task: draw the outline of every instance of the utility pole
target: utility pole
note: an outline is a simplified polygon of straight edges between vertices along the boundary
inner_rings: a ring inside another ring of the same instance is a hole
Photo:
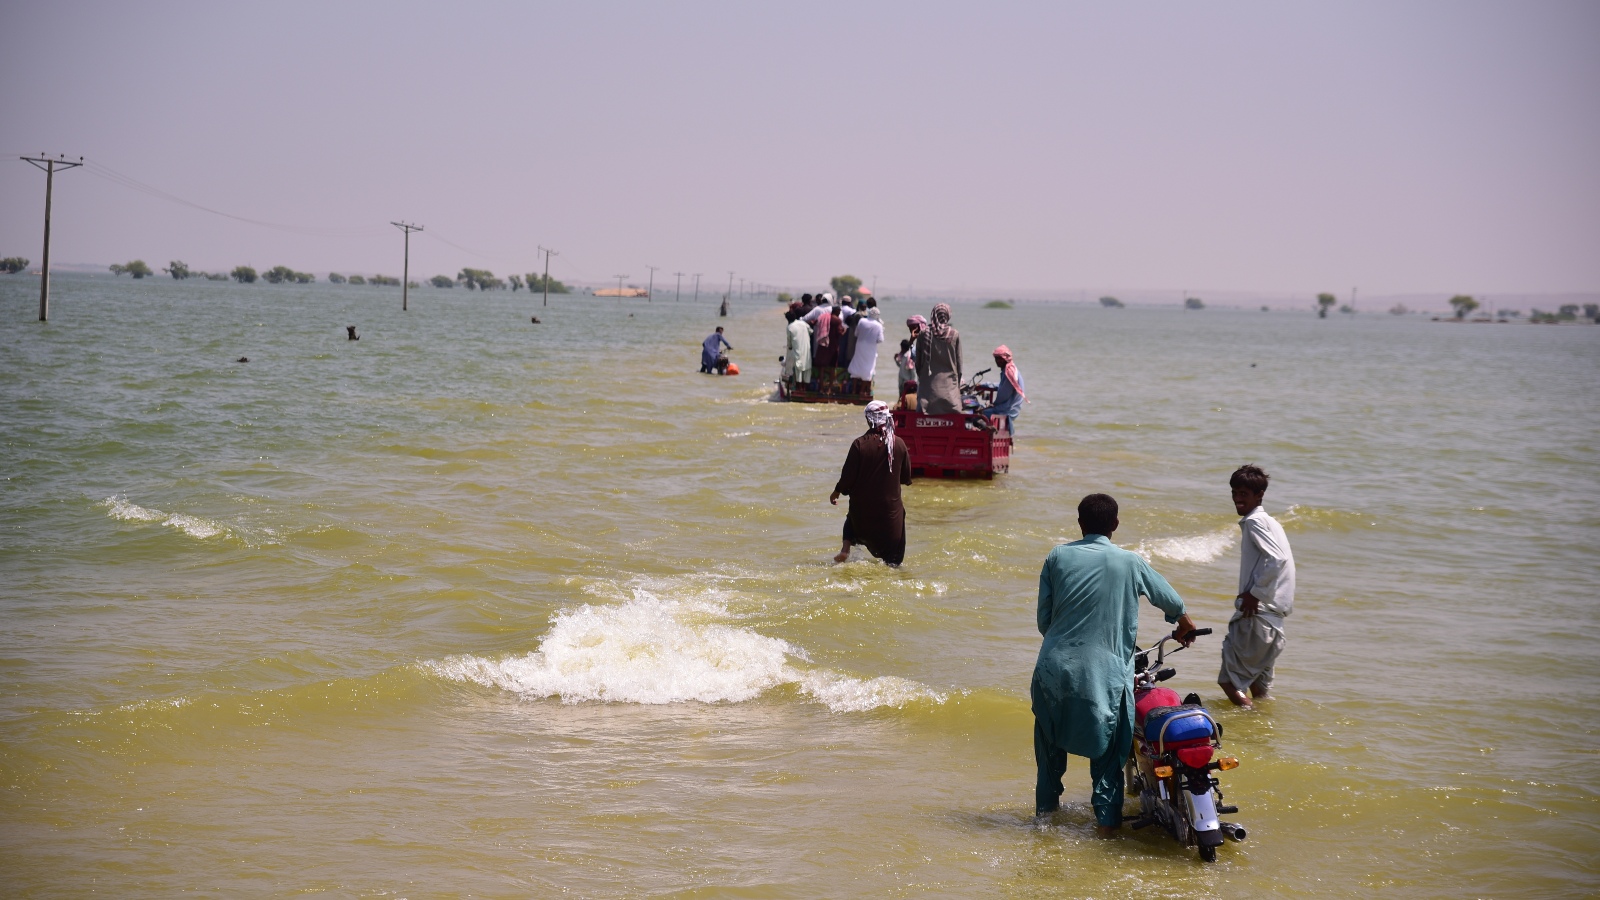
[[[677,286],[675,292],[675,302],[681,299],[681,279],[685,273],[679,272],[674,273],[677,278]]]
[[[702,273],[692,273],[695,280],[694,293],[694,302],[697,302],[698,298],[698,292],[699,284]]]
[[[549,259],[551,255],[559,255],[559,253],[550,249],[539,246],[537,249],[545,254],[544,283],[543,282],[544,294],[543,306],[548,306],[549,283]]]
[[[1352,297],[1350,307],[1352,316],[1355,314],[1358,288],[1356,287],[1352,287]]]
[[[393,221],[390,223],[405,233],[405,256],[402,281],[402,311],[408,311],[409,267],[409,235],[413,232],[419,232],[424,230],[422,226]]]
[[[617,276],[619,282],[618,293],[618,299],[620,303],[622,296],[623,284],[623,280],[630,276],[626,275],[619,275]]]
[[[875,298],[876,296],[876,281],[878,276],[875,274],[872,275],[872,293]]]
[[[727,293],[725,296],[725,300],[732,295],[733,289],[733,283],[735,271],[731,270],[729,271],[730,279]]]
[[[650,270],[649,282],[647,289],[647,302],[653,302],[653,274],[659,267],[646,265],[646,268]]]
[[[39,158],[19,157],[47,173],[47,185],[44,227],[43,258],[41,270],[41,284],[39,321],[44,322],[48,320],[48,304],[50,269],[50,247],[51,213],[54,171],[58,168],[64,170],[84,165],[81,155],[78,162],[67,161],[62,154],[56,159],[47,159],[42,151]]]

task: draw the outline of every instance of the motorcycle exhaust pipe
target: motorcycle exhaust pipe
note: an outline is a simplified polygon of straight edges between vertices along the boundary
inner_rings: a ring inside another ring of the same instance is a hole
[[[1228,822],[1220,822],[1219,827],[1225,837],[1230,840],[1236,842],[1244,842],[1247,837],[1247,830],[1242,826]]]

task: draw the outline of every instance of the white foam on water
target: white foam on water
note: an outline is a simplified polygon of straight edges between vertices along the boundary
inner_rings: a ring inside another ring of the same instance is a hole
[[[1205,563],[1214,561],[1234,545],[1236,538],[1232,528],[1206,534],[1141,541],[1135,551],[1149,561],[1157,556],[1170,561]]]
[[[180,531],[196,539],[208,539],[228,532],[227,527],[214,521],[181,513],[169,514],[157,509],[145,508],[130,502],[123,496],[113,496],[102,502],[111,517],[124,521],[135,522],[157,522]]]
[[[500,660],[463,655],[423,664],[442,678],[488,686],[536,698],[559,697],[563,703],[617,702],[645,704],[746,702],[780,685],[795,685],[799,691],[838,712],[860,711],[922,699],[943,702],[945,697],[915,682],[893,677],[863,679],[825,670],[802,670],[794,664],[807,662],[807,653],[786,641],[725,622],[732,615],[717,602],[666,600],[637,587],[631,599],[614,606],[587,605],[558,613],[537,651]]]
[[[122,496],[113,496],[105,500],[101,505],[108,509],[108,515],[119,520],[141,522],[159,521],[165,518],[166,514],[159,510],[146,509],[128,501]]]

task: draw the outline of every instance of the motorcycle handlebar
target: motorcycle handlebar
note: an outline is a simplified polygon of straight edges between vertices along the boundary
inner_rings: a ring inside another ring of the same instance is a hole
[[[1196,629],[1189,633],[1192,636],[1205,636],[1213,633],[1213,629],[1207,628]]]

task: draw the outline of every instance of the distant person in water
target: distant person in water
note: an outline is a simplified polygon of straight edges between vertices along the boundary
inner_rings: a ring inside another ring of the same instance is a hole
[[[893,414],[886,403],[873,400],[863,411],[870,428],[852,443],[838,481],[829,499],[835,506],[842,494],[850,497],[841,550],[833,559],[841,563],[848,560],[854,544],[863,543],[872,555],[897,568],[903,561],[905,550],[905,515],[900,486],[912,484],[906,443],[894,434]]]
[[[1229,484],[1242,535],[1239,586],[1235,609],[1222,645],[1219,685],[1234,705],[1250,707],[1253,699],[1269,699],[1276,661],[1287,644],[1285,621],[1292,611],[1295,585],[1295,563],[1285,531],[1279,523],[1265,512],[1262,501],[1270,480],[1268,474],[1256,465],[1242,465],[1231,475]]]
[[[715,370],[722,355],[723,348],[732,349],[732,345],[725,339],[722,326],[717,326],[714,332],[703,341],[703,346],[700,373],[711,373]]]
[[[1007,433],[1014,435],[1014,419],[1021,411],[1022,405],[1026,398],[1023,388],[1023,380],[1006,345],[999,345],[993,353],[996,368],[1001,369],[1001,375],[996,386],[995,402],[980,412],[985,415],[1005,416]]]

